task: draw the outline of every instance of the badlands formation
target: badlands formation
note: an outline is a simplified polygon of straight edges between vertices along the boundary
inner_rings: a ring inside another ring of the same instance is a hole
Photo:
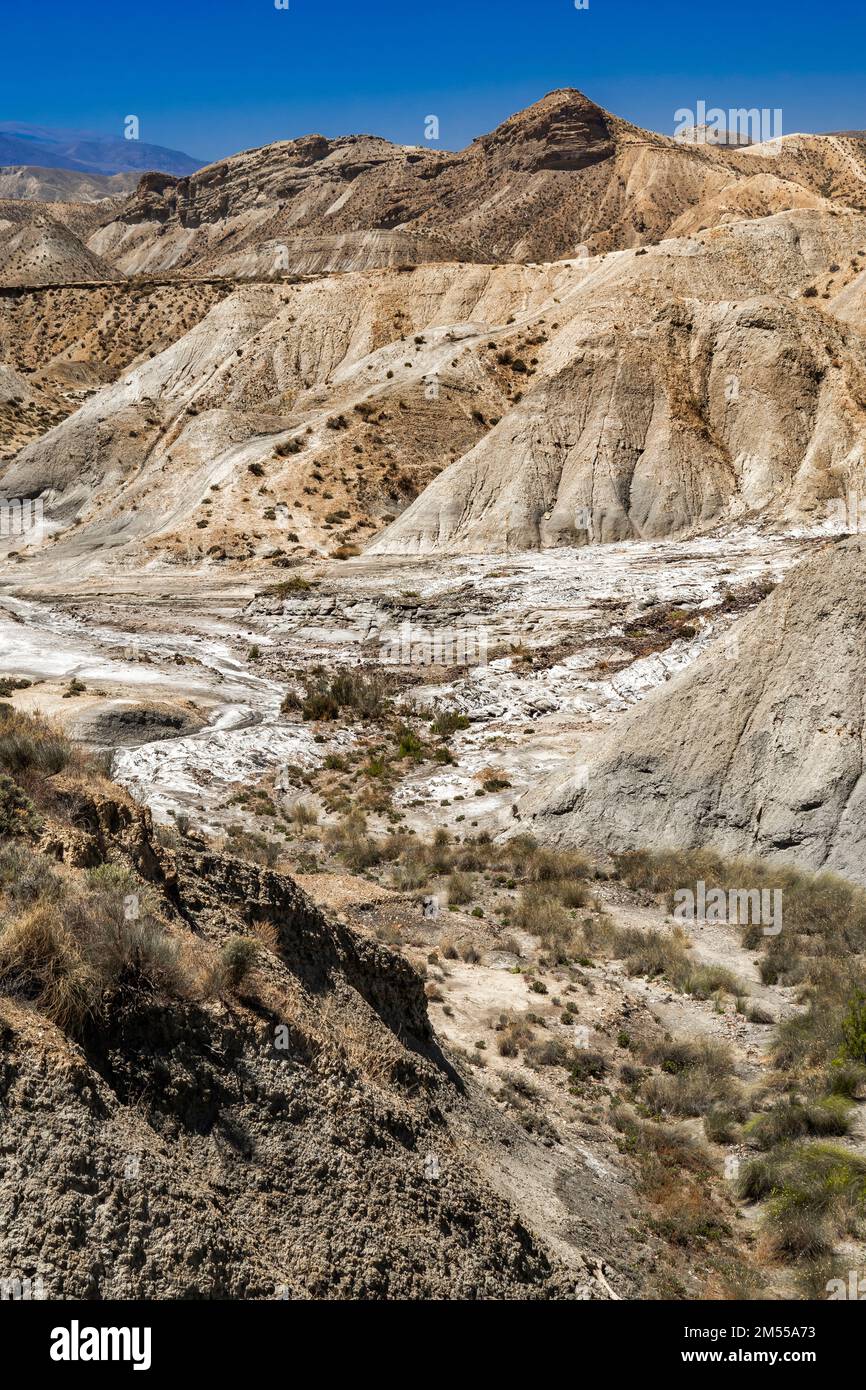
[[[862,1238],[822,1216],[807,1241],[754,1184],[734,1191],[724,1164],[761,1146],[779,1104],[796,1104],[800,1134],[832,1134],[864,1165],[862,1126],[813,1087],[841,1043],[827,1037],[804,1058],[790,1039],[817,1007],[842,1037],[846,1001],[811,964],[829,883],[851,957],[863,950],[863,614],[866,406],[866,139],[793,134],[768,145],[702,145],[639,130],[571,90],[553,93],[456,154],[361,136],[285,140],[182,175],[146,171],[133,187],[84,170],[0,170],[0,632],[0,802],[40,863],[25,880],[71,903],[62,940],[46,934],[21,964],[41,917],[16,886],[22,868],[0,844],[4,926],[0,931],[0,1026],[11,1061],[1,1098],[42,1179],[53,1221],[18,1201],[19,1172],[0,1167],[1,1232],[15,1263],[65,1296],[574,1298],[803,1296],[822,1258],[863,1258]],[[667,891],[745,857],[758,877],[778,870],[815,911],[785,957],[732,922],[684,934],[668,913]],[[108,969],[97,928],[131,892],[149,900],[147,950],[136,938],[136,978]],[[130,1153],[156,1175],[149,1211],[116,1167]],[[92,1227],[103,1180],[121,1217],[97,1240]],[[50,1074],[53,1121],[38,1139],[43,1074]],[[68,1212],[69,1172],[93,1181]],[[158,1034],[152,1069],[138,1054]]]

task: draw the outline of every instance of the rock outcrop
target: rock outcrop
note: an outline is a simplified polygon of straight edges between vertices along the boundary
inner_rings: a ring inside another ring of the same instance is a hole
[[[540,787],[520,804],[520,817],[545,840],[614,850],[711,847],[725,854],[776,858],[811,869],[829,869],[866,883],[866,781],[863,774],[865,733],[863,693],[866,682],[866,541],[853,537],[830,545],[795,570],[781,586],[692,666],[637,706],[616,728],[587,765]]]

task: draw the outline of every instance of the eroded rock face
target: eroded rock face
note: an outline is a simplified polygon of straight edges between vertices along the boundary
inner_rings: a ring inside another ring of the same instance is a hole
[[[518,371],[522,395],[477,445],[443,471],[370,547],[375,554],[485,553],[659,537],[727,520],[824,520],[828,502],[859,486],[866,413],[850,386],[866,374],[866,351],[861,334],[813,307],[812,282],[835,259],[823,237],[841,231],[832,220],[807,212],[738,225],[710,237],[672,240],[640,257],[629,253],[576,267],[567,304],[548,308],[538,334],[527,334],[507,350]],[[859,216],[847,228],[858,244],[866,226]]]
[[[419,128],[417,145],[401,146],[366,134],[330,140],[315,134],[246,151],[178,180],[149,176],[116,215],[108,211],[90,243],[90,249],[127,273],[176,271],[267,275],[274,272],[273,246],[280,246],[279,270],[305,273],[446,260],[485,262],[548,260],[574,255],[582,245],[594,252],[651,244],[660,238],[720,224],[734,216],[760,216],[796,207],[826,205],[825,189],[854,206],[861,206],[864,152],[857,141],[804,136],[760,157],[748,149],[686,145],[620,120],[572,88],[552,92],[457,153],[430,147]]]
[[[539,789],[520,804],[521,818],[547,840],[615,850],[711,847],[725,854],[776,857],[809,869],[829,868],[866,883],[866,784],[863,777],[864,721],[863,690],[866,683],[866,541],[852,537],[832,545],[794,571],[774,593],[684,673],[640,704],[615,730],[588,766]]]
[[[616,128],[620,124],[601,108],[576,91],[551,94],[527,110],[513,116],[489,135],[480,138],[471,149],[480,151],[488,162],[491,174],[507,170],[577,170],[611,157],[616,150]]]

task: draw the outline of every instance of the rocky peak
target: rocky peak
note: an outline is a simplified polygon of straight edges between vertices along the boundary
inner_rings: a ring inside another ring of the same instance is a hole
[[[606,111],[575,89],[562,89],[548,94],[538,102],[512,116],[488,135],[479,138],[471,148],[480,151],[497,171],[508,168],[521,171],[541,169],[576,170],[611,157],[615,151],[615,122]]]

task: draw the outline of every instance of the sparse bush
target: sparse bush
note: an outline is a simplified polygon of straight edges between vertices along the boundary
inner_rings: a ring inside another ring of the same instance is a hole
[[[299,708],[305,720],[335,720],[344,710],[362,720],[381,723],[392,711],[391,699],[392,683],[383,673],[358,670],[341,670],[330,676],[320,670],[312,673],[306,682],[306,688],[302,697],[293,691],[288,691],[283,703],[283,713]]]
[[[66,892],[67,886],[47,857],[29,846],[16,841],[0,845],[0,888],[9,903],[16,907],[30,906],[38,902],[49,903],[58,901]]]
[[[571,1056],[570,1069],[572,1082],[581,1083],[589,1079],[601,1079],[607,1072],[607,1063],[604,1057],[600,1052],[588,1049],[576,1049]]]
[[[222,972],[227,987],[236,989],[247,979],[255,964],[259,953],[259,944],[254,938],[232,935],[221,949],[219,959]]]
[[[0,768],[13,775],[31,771],[50,776],[63,770],[73,759],[73,752],[68,740],[49,725],[9,706],[0,706]]]
[[[75,1033],[113,1007],[112,1000],[120,991],[128,1001],[139,995],[186,996],[196,983],[179,949],[155,913],[147,891],[129,870],[109,863],[89,872],[82,883],[62,894],[52,887],[50,896],[0,926],[0,991],[30,1000],[61,1027]]]
[[[515,915],[515,925],[538,938],[546,950],[557,962],[581,955],[582,940],[566,910],[558,899],[535,892],[524,892],[521,896]]]
[[[779,1250],[798,1256],[814,1256],[829,1248],[834,1236],[857,1225],[866,1213],[866,1158],[828,1143],[783,1145],[749,1164],[743,1172],[738,1185],[739,1196],[747,1200],[768,1199],[767,1223]]]
[[[866,1063],[866,994],[858,987],[851,996],[847,1011],[841,1022],[842,1044],[842,1053],[845,1058],[853,1062]]]
[[[572,1056],[573,1049],[569,1048],[565,1043],[558,1039],[547,1039],[531,1043],[526,1047],[525,1058],[527,1064],[534,1068],[549,1066],[567,1067]]]
[[[442,711],[435,715],[430,724],[431,731],[439,737],[445,739],[451,737],[455,732],[464,730],[470,727],[470,721],[466,715],[453,711]]]
[[[529,856],[525,868],[526,875],[531,882],[544,883],[574,878],[586,878],[590,871],[590,866],[585,856],[577,851],[534,850]]]
[[[705,1134],[709,1141],[719,1144],[729,1144],[734,1142],[737,1136],[739,1125],[738,1116],[734,1111],[723,1105],[714,1104],[704,1115],[703,1121]]]
[[[231,825],[227,831],[225,848],[227,852],[237,857],[265,867],[272,868],[277,864],[280,856],[280,849],[277,844],[258,832],[249,832],[236,825]]]
[[[471,902],[475,894],[475,884],[471,875],[457,871],[453,871],[448,878],[447,890],[449,903],[456,905],[465,905]]]

